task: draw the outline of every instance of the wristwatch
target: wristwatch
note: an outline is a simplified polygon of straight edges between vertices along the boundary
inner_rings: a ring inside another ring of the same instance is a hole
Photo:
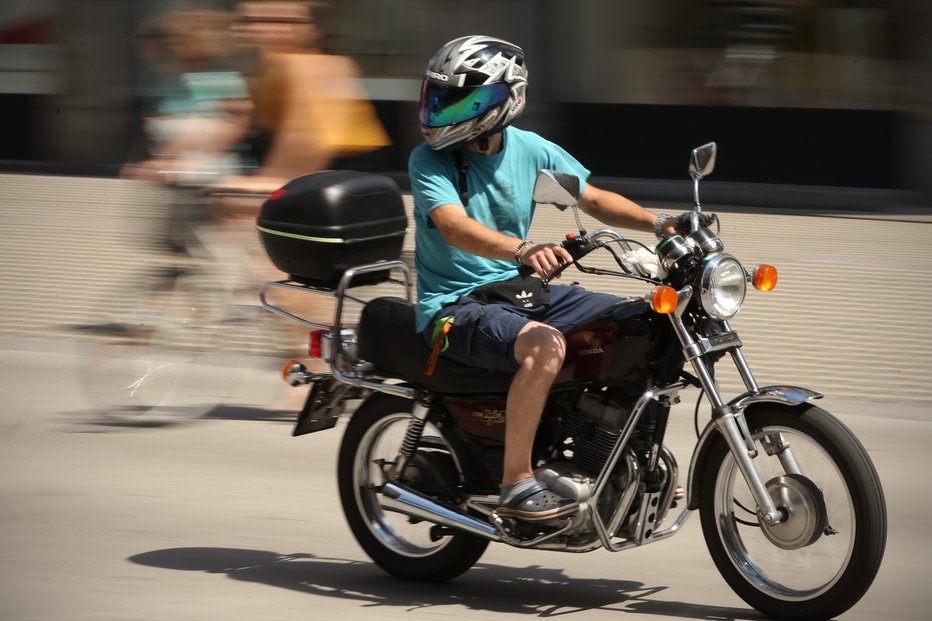
[[[657,239],[662,239],[663,235],[662,230],[665,225],[667,221],[673,219],[674,217],[668,214],[662,213],[658,215],[654,224],[654,232]]]

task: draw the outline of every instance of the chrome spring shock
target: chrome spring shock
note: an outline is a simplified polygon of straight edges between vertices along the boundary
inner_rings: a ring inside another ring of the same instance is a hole
[[[416,451],[421,439],[422,434],[427,422],[428,407],[416,401],[412,411],[412,417],[408,424],[400,450],[394,466],[391,468],[390,477],[395,478],[399,477]]]

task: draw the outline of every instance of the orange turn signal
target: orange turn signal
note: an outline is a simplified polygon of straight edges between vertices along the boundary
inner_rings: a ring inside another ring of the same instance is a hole
[[[660,314],[669,314],[676,310],[678,303],[678,296],[676,290],[668,286],[658,286],[653,291],[650,298],[651,306],[654,311]]]
[[[774,289],[777,283],[778,275],[775,267],[767,264],[761,264],[754,270],[753,283],[754,287],[762,291],[770,291]]]
[[[285,363],[281,369],[281,373],[282,379],[288,382],[290,375],[294,372],[300,368],[303,368],[303,366],[299,361],[292,359]]]

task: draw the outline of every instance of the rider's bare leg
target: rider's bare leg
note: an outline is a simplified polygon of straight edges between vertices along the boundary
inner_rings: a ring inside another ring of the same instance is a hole
[[[562,366],[565,355],[566,345],[563,335],[553,327],[532,321],[522,328],[515,343],[515,357],[519,365],[508,394],[506,406],[507,420],[502,485],[506,486],[533,476],[531,456],[535,434],[550,388]]]

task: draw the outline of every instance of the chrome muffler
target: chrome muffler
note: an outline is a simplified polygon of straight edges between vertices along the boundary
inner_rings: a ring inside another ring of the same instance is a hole
[[[395,481],[390,481],[383,486],[380,505],[383,509],[400,513],[436,524],[458,530],[493,541],[502,541],[499,531],[492,525],[449,507],[440,504],[426,496]]]

